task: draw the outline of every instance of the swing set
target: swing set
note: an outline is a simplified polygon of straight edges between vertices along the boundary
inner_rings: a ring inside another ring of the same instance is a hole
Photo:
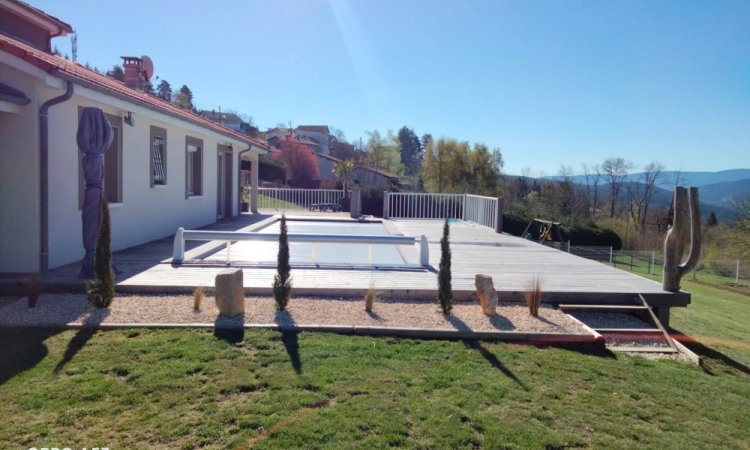
[[[542,243],[545,241],[550,241],[564,243],[560,229],[560,223],[543,220],[534,218],[528,225],[522,234],[522,238]]]

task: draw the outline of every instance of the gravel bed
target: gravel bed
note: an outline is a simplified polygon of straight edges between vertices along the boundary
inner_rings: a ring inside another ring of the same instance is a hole
[[[663,336],[650,333],[648,335],[640,336],[635,336],[631,334],[605,333],[603,335],[608,346],[617,347],[643,347],[666,348],[670,347],[666,340]]]
[[[654,327],[647,322],[637,317],[627,313],[597,312],[574,311],[569,313],[590,327],[595,328],[636,328],[653,329]]]
[[[490,317],[484,315],[478,302],[455,303],[452,316],[444,316],[435,303],[427,301],[384,299],[377,300],[371,313],[365,312],[362,298],[292,298],[288,306],[288,313],[276,313],[274,299],[266,297],[247,297],[246,302],[245,324],[343,325],[420,328],[451,330],[546,332],[589,334],[578,322],[566,314],[550,306],[542,305],[538,318],[530,317],[526,305],[507,303],[498,306],[498,315]],[[116,297],[110,308],[97,310],[89,306],[84,294],[45,294],[40,297],[36,308],[28,309],[25,298],[0,298],[0,326],[51,326],[71,323],[93,325],[101,323],[190,323],[213,324],[218,314],[213,297],[205,296],[199,312],[192,310],[193,296],[122,295]]]

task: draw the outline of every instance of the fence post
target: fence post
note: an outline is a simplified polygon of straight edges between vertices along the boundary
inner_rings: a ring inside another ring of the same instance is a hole
[[[613,261],[613,248],[614,247],[610,246],[609,260],[609,264],[612,265]]]
[[[738,285],[739,283],[740,262],[740,261],[738,260],[740,259],[736,260],[736,270],[735,281],[735,285]]]
[[[389,204],[389,193],[388,191],[384,191],[383,210],[383,218],[388,220],[389,216],[388,206]]]
[[[350,217],[357,219],[361,216],[361,189],[355,189],[351,191]]]
[[[503,221],[504,199],[503,197],[498,197],[496,201],[495,222],[495,229],[496,233],[502,233]]]
[[[181,263],[184,258],[185,246],[185,242],[183,237],[184,227],[178,228],[174,238],[173,253],[172,263]]]
[[[429,252],[428,243],[427,239],[425,235],[421,235],[420,240],[420,265],[424,267],[429,266]]]

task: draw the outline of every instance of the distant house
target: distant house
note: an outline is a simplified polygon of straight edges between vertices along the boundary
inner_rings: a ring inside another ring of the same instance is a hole
[[[353,185],[368,188],[385,189],[394,186],[398,186],[400,181],[399,177],[390,173],[367,166],[357,165],[350,175],[350,179]],[[319,174],[316,180],[320,183],[333,182],[337,181],[335,167],[341,160],[332,156],[316,153],[316,158],[319,170]]]
[[[294,129],[295,135],[299,138],[306,138],[316,143],[318,148],[313,149],[319,153],[329,155],[331,154],[330,144],[331,140],[330,130],[328,126],[310,125],[300,125]]]
[[[211,121],[233,130],[240,132],[242,131],[242,125],[243,121],[237,114],[211,110],[202,110],[199,114]]]
[[[82,171],[76,137],[80,111],[85,107],[97,107],[105,112],[115,132],[115,139],[105,155],[105,194],[110,203],[113,249],[118,250],[170,235],[179,227],[198,227],[239,213],[240,162],[250,163],[252,172],[251,183],[257,189],[258,157],[269,148],[265,141],[252,138],[141,91],[147,72],[140,57],[125,57],[125,82],[120,82],[52,54],[51,38],[73,32],[70,25],[20,1],[0,0],[0,191],[0,272],[38,272],[80,260],[84,253],[81,238]],[[251,204],[257,205],[257,190],[253,189]]]

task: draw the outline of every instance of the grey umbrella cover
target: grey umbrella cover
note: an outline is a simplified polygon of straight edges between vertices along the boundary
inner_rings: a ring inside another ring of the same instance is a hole
[[[77,143],[80,150],[85,153],[82,164],[85,187],[82,211],[82,236],[85,252],[79,277],[89,279],[94,277],[94,262],[97,238],[101,222],[101,205],[103,194],[104,167],[103,154],[109,147],[113,139],[113,130],[108,120],[100,108],[85,107],[81,115],[77,132]]]

